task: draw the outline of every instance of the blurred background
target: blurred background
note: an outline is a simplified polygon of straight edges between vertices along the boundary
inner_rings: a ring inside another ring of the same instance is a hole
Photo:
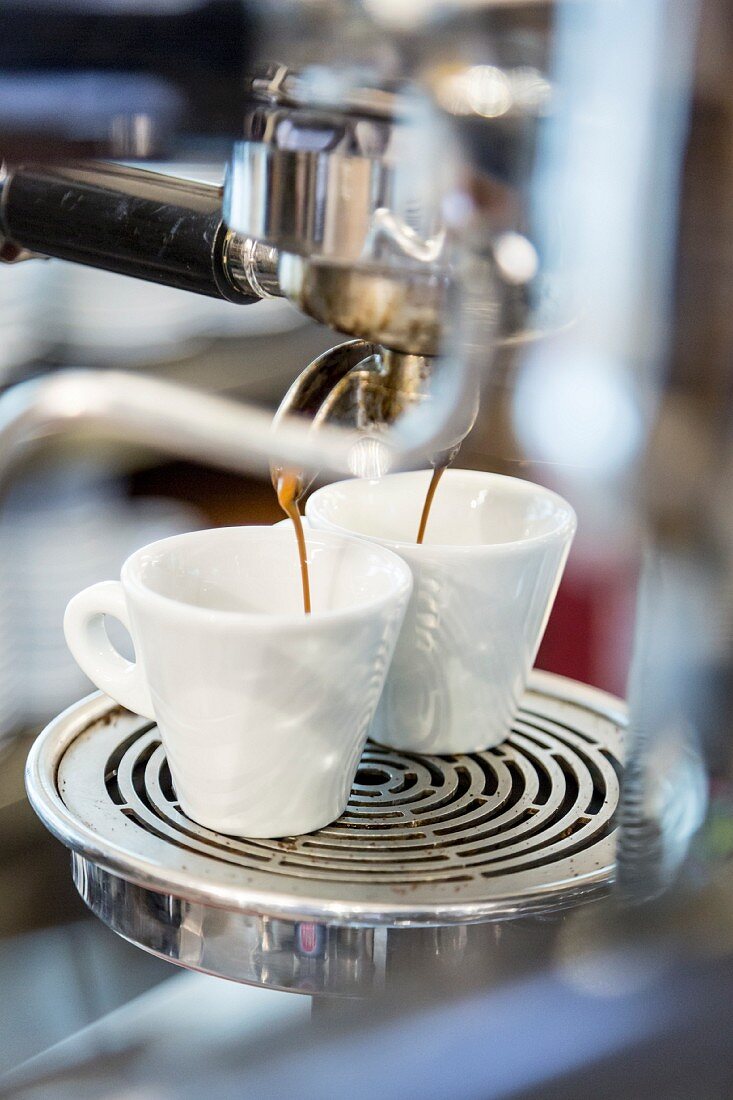
[[[131,551],[157,537],[208,526],[277,522],[281,517],[269,477],[226,473],[86,432],[66,433],[21,456],[0,505],[0,989],[8,992],[0,1033],[0,1074],[81,1033],[73,1058],[89,1071],[84,1093],[75,1077],[67,1095],[173,1097],[158,1081],[155,1057],[176,1059],[175,1037],[188,1036],[191,1063],[229,1051],[230,1094],[241,1095],[234,1050],[264,1074],[272,1091],[252,1095],[288,1095],[287,1084],[306,1071],[302,1095],[614,1097],[655,1095],[642,1070],[631,1080],[622,1060],[648,1040],[643,1066],[677,1067],[673,1058],[697,1051],[701,1065],[678,1067],[657,1095],[719,1099],[733,1095],[729,1056],[704,1044],[725,1038],[733,899],[733,755],[730,751],[731,682],[730,328],[733,171],[732,20],[726,4],[715,0],[565,3],[279,0],[256,6],[289,62],[368,57],[391,90],[401,61],[420,75],[461,137],[466,164],[510,172],[476,201],[476,209],[506,218],[517,174],[541,260],[560,258],[586,299],[573,324],[528,340],[500,340],[486,352],[479,413],[456,464],[527,478],[562,492],[579,512],[579,530],[536,665],[635,701],[629,744],[635,751],[625,810],[625,891],[658,896],[674,881],[678,891],[648,915],[633,897],[632,915],[545,921],[553,965],[542,975],[541,935],[527,917],[513,933],[493,928],[480,950],[498,961],[486,994],[505,998],[489,1012],[465,973],[443,1018],[419,1034],[371,1020],[394,1075],[391,1087],[369,1092],[370,1046],[330,1032],[333,1016],[312,1034],[334,1053],[332,1091],[308,1091],[319,1076],[305,1031],[291,1044],[283,1027],[306,1027],[309,1000],[186,974],[128,944],[87,913],[72,884],[67,851],[42,827],[25,798],[22,773],[30,744],[44,724],[91,689],[66,650],[60,623],[69,596],[97,580],[114,577]],[[77,366],[165,379],[274,412],[303,366],[334,345],[337,335],[280,297],[249,308],[55,258],[0,265],[0,391]],[[19,61],[15,31],[0,39],[0,121],[31,113],[29,87],[47,94],[46,76],[64,68],[62,21]],[[175,160],[148,159],[144,166],[185,180],[224,181],[227,141],[183,142]],[[511,90],[526,86],[553,106],[536,111],[539,132],[515,159]],[[465,1071],[464,1088],[424,1071],[399,1092],[397,1067],[428,1065],[433,1045],[446,1067]],[[545,1082],[584,1060],[607,1069],[602,1088],[591,1072],[571,1092]],[[236,13],[232,36],[247,5],[161,2],[154,11]],[[196,104],[209,130],[232,128],[216,96]],[[709,971],[677,974],[691,942],[702,949]],[[99,0],[99,7],[136,17],[146,4]],[[112,1091],[101,1093],[93,1058],[111,1068]],[[644,557],[652,548],[641,615],[637,611]],[[38,5],[49,27],[65,4]],[[125,1051],[140,1071],[127,1092]],[[359,1091],[347,1074],[352,1059],[364,1070]],[[674,1016],[669,1050],[655,1035]],[[47,1080],[28,1096],[63,1095]],[[191,88],[200,72],[192,62],[179,87]],[[283,1078],[267,1077],[282,1054]],[[57,85],[61,116],[69,86]],[[216,48],[215,78],[227,69]],[[94,94],[80,96],[93,118]],[[11,4],[16,29],[24,5]],[[26,61],[28,84],[15,82]],[[504,943],[512,961],[498,965]]]

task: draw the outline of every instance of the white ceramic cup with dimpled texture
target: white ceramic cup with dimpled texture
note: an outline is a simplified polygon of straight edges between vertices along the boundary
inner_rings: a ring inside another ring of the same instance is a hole
[[[374,544],[328,532],[307,532],[313,614],[304,615],[296,541],[291,527],[240,527],[196,532],[165,539],[138,550],[124,563],[120,580],[95,584],[69,601],[64,624],[68,645],[85,674],[120,704],[158,723],[180,806],[196,822],[223,833],[253,837],[275,837],[311,832],[335,820],[345,809],[354,775],[384,682],[412,586],[410,570],[398,556]],[[111,645],[104,626],[105,615],[120,620],[129,631],[135,648],[135,662],[126,661]]]
[[[438,485],[423,545],[415,541],[431,473],[423,471],[388,475],[378,481],[344,480],[317,490],[305,505],[310,529],[356,535],[400,555],[412,570],[415,585],[371,733],[375,740],[397,749],[430,754],[456,754],[487,749],[507,738],[547,623],[576,527],[574,509],[555,493],[524,480],[475,471],[448,468]]]

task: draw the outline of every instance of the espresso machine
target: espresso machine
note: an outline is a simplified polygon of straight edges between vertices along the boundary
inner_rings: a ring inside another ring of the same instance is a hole
[[[700,472],[715,468],[700,440],[715,437],[727,454],[718,401],[728,385],[718,365],[687,373],[678,362],[690,324],[688,240],[680,211],[689,209],[689,133],[698,108],[723,96],[710,35],[728,23],[721,4],[566,3],[298,0],[174,4],[146,12],[71,1],[66,5],[24,4],[8,17],[3,58],[10,87],[35,79],[40,94],[23,110],[0,107],[2,259],[15,264],[57,257],[253,307],[263,298],[283,297],[334,332],[334,347],[303,368],[273,418],[267,412],[167,382],[116,371],[63,370],[14,387],[0,399],[0,463],[7,479],[17,456],[55,435],[88,429],[231,470],[297,469],[303,493],[315,477],[379,477],[390,471],[452,462],[473,425],[498,353],[512,347],[519,357],[515,428],[537,461],[553,464],[561,490],[595,500],[600,526],[640,529],[649,546],[640,593],[630,707],[599,690],[536,672],[507,744],[467,757],[422,759],[367,746],[345,818],[315,835],[270,841],[237,840],[204,830],[181,813],[155,726],[96,694],[60,716],[37,742],[28,761],[27,792],[44,823],[71,851],[75,885],[91,910],[129,941],[184,966],[244,982],[313,995],[317,1005],[420,987],[456,994],[536,969],[575,943],[618,943],[671,896],[695,908],[705,890],[725,891],[716,863],[690,854],[709,820],[711,788],[718,792],[716,821],[727,812],[728,529],[720,493],[701,496],[687,465],[694,454]],[[210,147],[227,150],[223,187],[156,173],[144,161]],[[75,109],[74,67],[100,91],[88,114]],[[34,55],[33,20],[54,26],[52,58]],[[681,408],[695,407],[688,446],[675,445]]]

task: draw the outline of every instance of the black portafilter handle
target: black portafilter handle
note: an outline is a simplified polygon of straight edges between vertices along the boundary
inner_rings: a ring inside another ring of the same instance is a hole
[[[13,250],[26,250],[242,304],[260,300],[241,274],[237,281],[227,274],[226,261],[228,230],[222,219],[222,188],[113,163],[81,162],[77,164],[29,165],[9,168],[0,185],[0,230],[5,239],[5,256],[11,258]]]

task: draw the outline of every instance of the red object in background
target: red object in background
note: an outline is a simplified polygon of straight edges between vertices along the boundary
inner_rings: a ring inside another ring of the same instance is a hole
[[[571,556],[536,661],[538,668],[564,675],[603,689],[623,698],[625,694],[632,646],[635,602],[638,570],[636,562],[591,563],[586,561],[580,566],[574,564]]]

